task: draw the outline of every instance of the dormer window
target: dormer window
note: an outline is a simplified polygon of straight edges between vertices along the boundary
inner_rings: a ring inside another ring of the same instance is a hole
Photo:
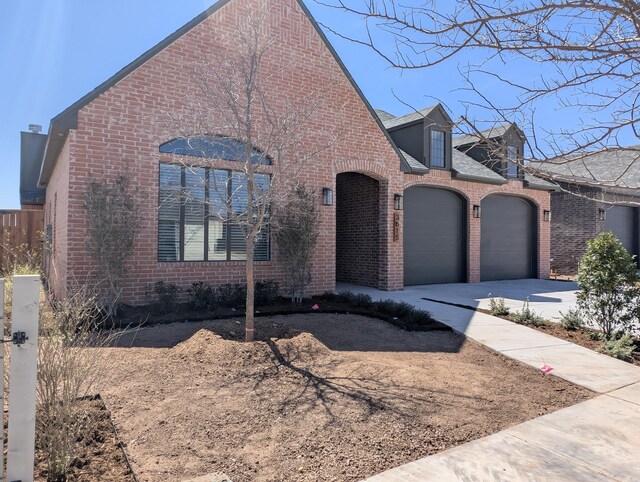
[[[446,132],[439,130],[431,129],[430,150],[430,163],[431,167],[441,168],[445,168],[446,164],[445,150],[446,148]]]
[[[509,145],[507,148],[507,157],[510,161],[507,162],[506,170],[506,174],[507,178],[519,178],[519,167],[516,162],[519,160],[520,156],[519,148],[517,146],[513,146]]]

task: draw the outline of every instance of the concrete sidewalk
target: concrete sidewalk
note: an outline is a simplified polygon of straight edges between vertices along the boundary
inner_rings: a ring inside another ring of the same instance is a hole
[[[409,287],[405,291],[389,292],[351,285],[341,285],[337,288],[370,294],[375,299],[391,299],[408,302],[419,308],[430,310],[435,318],[471,339],[520,362],[538,369],[546,363],[554,368],[553,374],[603,395],[593,399],[532,420],[495,434],[385,472],[367,480],[374,482],[408,481],[525,481],[640,480],[640,430],[640,368],[568,342],[502,319],[465,309],[423,300],[421,290]]]
[[[487,281],[476,283],[439,284],[410,287],[409,289],[421,292],[422,297],[455,304],[466,305],[478,308],[489,309],[491,297],[496,298],[503,298],[505,303],[512,311],[521,310],[525,301],[529,301],[530,307],[539,314],[550,321],[559,322],[563,314],[576,307],[577,302],[576,293],[578,286],[573,282],[566,282],[536,279],[522,279],[518,280]]]

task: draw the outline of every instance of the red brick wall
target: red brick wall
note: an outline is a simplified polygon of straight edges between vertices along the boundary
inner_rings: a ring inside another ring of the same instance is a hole
[[[375,287],[379,287],[379,219],[380,215],[379,204],[379,184],[377,180],[362,174],[354,173],[337,174],[336,187],[336,280]]]
[[[605,200],[611,203],[626,203],[638,204],[638,198],[620,194],[596,193],[591,191],[587,188],[581,188],[576,195],[569,192],[557,192],[552,194],[551,199],[552,212],[551,229],[551,267],[555,273],[570,275],[577,274],[579,263],[586,250],[588,240],[592,239],[602,232],[604,228],[604,221],[600,220],[599,208],[605,209],[612,205],[599,202],[595,200]],[[572,191],[577,188],[570,186],[564,186]],[[588,199],[593,196],[595,199]]]
[[[146,286],[158,280],[175,283],[183,287],[200,280],[217,284],[244,280],[244,262],[188,262],[158,263],[157,256],[158,163],[168,157],[157,152],[159,145],[183,134],[184,130],[168,126],[169,113],[178,113],[191,103],[198,102],[201,95],[190,74],[196,62],[214,60],[213,52],[233,51],[237,46],[238,26],[245,19],[248,6],[258,4],[257,0],[234,1],[226,5],[82,109],[78,115],[78,129],[71,132],[47,188],[47,205],[57,196],[56,245],[52,273],[56,290],[60,294],[72,277],[78,281],[95,273],[95,266],[86,252],[84,215],[82,207],[83,193],[92,178],[113,177],[125,171],[132,176],[143,215],[124,287],[124,302],[144,303]],[[378,288],[401,290],[403,283],[402,218],[398,240],[393,238],[393,195],[414,184],[430,184],[449,187],[465,194],[471,206],[493,191],[529,197],[540,207],[540,213],[549,206],[549,193],[523,189],[521,181],[511,181],[506,187],[452,180],[450,173],[440,171],[424,176],[402,175],[397,155],[348,80],[295,0],[273,0],[266,29],[273,44],[265,59],[267,83],[265,87],[270,99],[282,104],[305,98],[311,91],[325,91],[323,98],[301,140],[301,148],[310,151],[339,131],[340,136],[311,163],[306,165],[299,180],[318,193],[319,202],[323,186],[336,190],[336,174],[357,171],[377,180],[379,201]],[[336,206],[320,206],[318,245],[313,260],[311,293],[335,288],[336,271]],[[479,220],[469,219],[469,281],[479,280]],[[257,277],[284,281],[277,251],[274,247],[271,261],[257,263]],[[549,223],[540,223],[540,277],[546,277],[549,269]],[[218,167],[229,168],[229,163],[221,162]],[[286,158],[282,163],[298,161]]]
[[[72,276],[68,271],[68,255],[72,248],[83,247],[84,237],[70,243],[68,236],[68,215],[69,209],[70,169],[71,147],[74,142],[75,132],[71,131],[58,158],[56,166],[47,186],[45,207],[45,225],[52,224],[52,251],[50,257],[46,261],[45,269],[51,287],[57,296],[65,296],[67,284]]]
[[[523,188],[523,181],[510,179],[506,185],[496,185],[457,180],[453,178],[450,172],[439,170],[432,170],[428,175],[420,176],[405,174],[405,188],[418,185],[430,185],[448,188],[461,194],[468,200],[468,238],[467,278],[469,282],[480,282],[480,253],[481,219],[473,218],[473,205],[481,205],[482,199],[492,194],[503,194],[519,196],[530,200],[537,207],[538,215],[538,278],[548,278],[550,269],[549,261],[550,255],[550,222],[543,221],[543,211],[550,209],[550,192]]]
[[[90,275],[94,267],[85,250],[85,224],[82,206],[83,193],[90,179],[116,175],[126,170],[134,179],[138,200],[143,207],[143,219],[129,268],[130,274],[124,286],[125,302],[144,303],[146,285],[160,279],[186,287],[199,279],[216,284],[244,280],[244,262],[211,262],[157,263],[157,214],[159,145],[182,134],[181,130],[167,126],[168,113],[178,110],[191,101],[196,102],[201,96],[190,75],[195,62],[206,60],[207,53],[236,49],[239,24],[246,18],[245,7],[259,2],[235,0],[229,3],[81,110],[78,116],[78,127],[71,139],[70,174],[71,183],[68,193],[68,227],[67,264],[79,276]],[[318,159],[305,167],[300,180],[317,192],[320,201],[322,187],[335,188],[336,160],[374,170],[386,179],[394,178],[400,184],[399,160],[397,155],[295,0],[279,0],[271,11],[266,34],[276,38],[264,61],[271,99],[285,103],[292,99],[300,99],[314,90],[328,90],[319,108],[314,111],[313,122],[301,144],[308,151],[339,129],[340,139],[321,153]],[[321,292],[335,287],[335,206],[320,206],[320,234],[313,264],[311,292]],[[272,261],[257,263],[257,277],[284,280],[278,261],[277,250],[273,249]],[[63,161],[56,168],[53,178],[61,178],[65,169]],[[59,184],[52,178],[48,195],[49,200]]]
[[[599,219],[597,202],[564,192],[553,193],[551,198],[552,214],[551,231],[552,235],[551,256],[552,260],[551,267],[557,274],[577,274],[578,264],[586,249],[587,240],[594,238],[602,229],[603,224]]]

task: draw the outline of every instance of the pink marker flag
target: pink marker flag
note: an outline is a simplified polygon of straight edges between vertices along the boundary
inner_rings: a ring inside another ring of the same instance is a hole
[[[317,304],[313,305],[312,308],[313,310],[317,310],[319,309],[319,305]]]
[[[545,363],[540,369],[543,374],[548,375],[552,370],[553,372],[554,368]]]

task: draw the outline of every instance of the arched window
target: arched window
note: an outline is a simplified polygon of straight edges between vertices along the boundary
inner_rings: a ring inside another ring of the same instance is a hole
[[[197,136],[195,137],[185,137],[177,138],[161,145],[159,149],[161,153],[175,154],[216,160],[233,161],[243,161],[246,159],[244,145],[239,141],[230,137],[214,136]],[[254,164],[270,165],[271,161],[266,155],[255,148],[252,148],[251,159]]]

